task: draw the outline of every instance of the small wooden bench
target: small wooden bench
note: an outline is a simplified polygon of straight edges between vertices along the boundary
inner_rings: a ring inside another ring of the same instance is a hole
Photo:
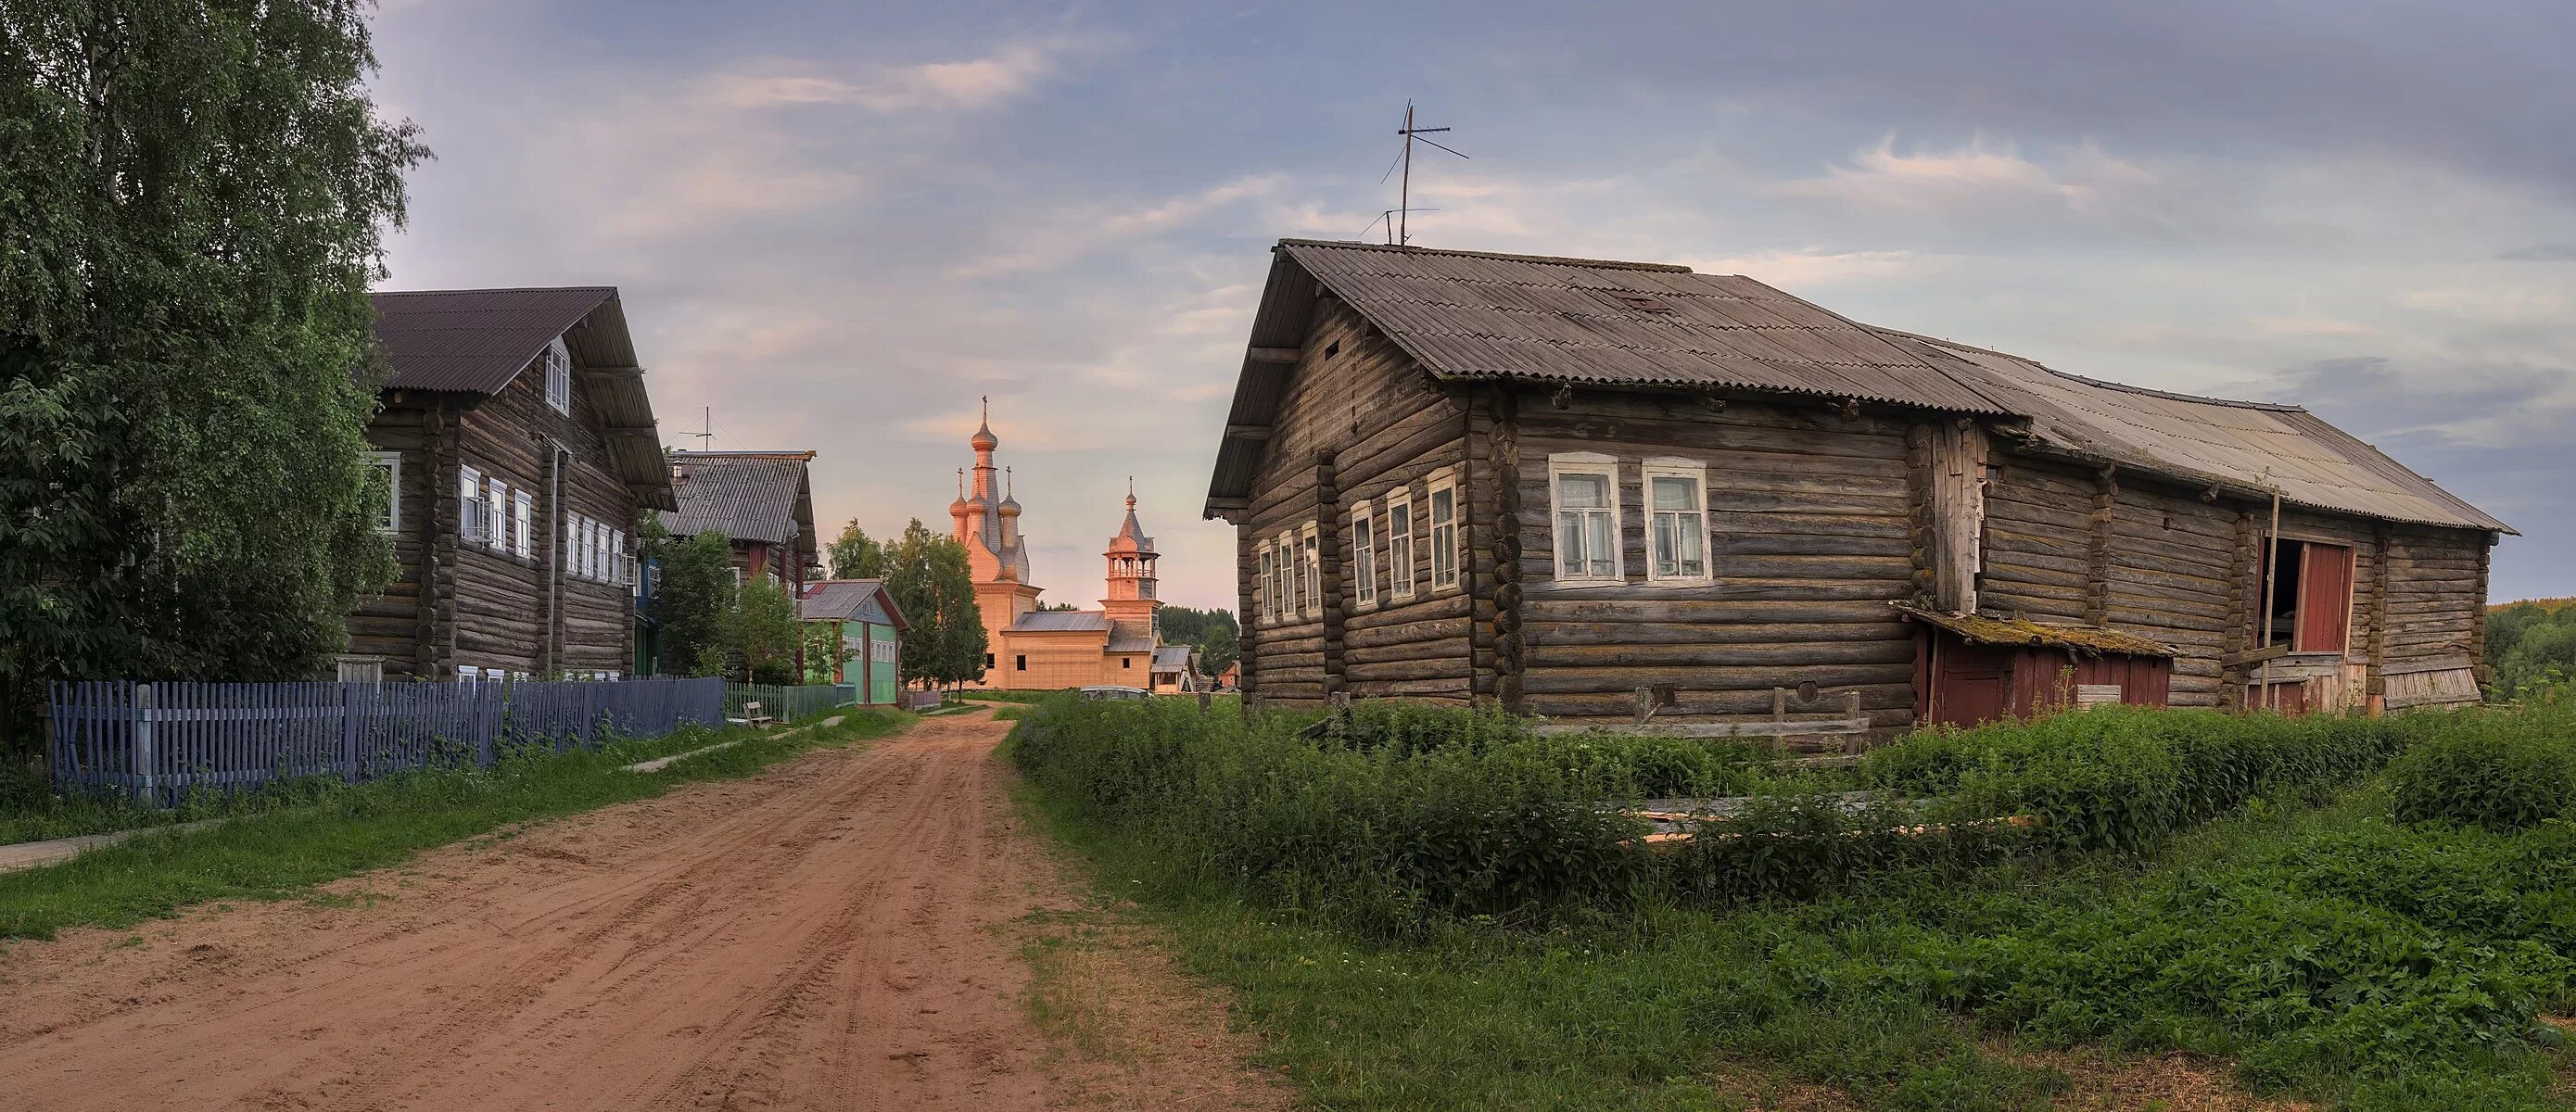
[[[733,725],[763,726],[775,723],[775,719],[765,714],[764,704],[759,701],[746,701],[742,708],[742,717],[728,720]]]

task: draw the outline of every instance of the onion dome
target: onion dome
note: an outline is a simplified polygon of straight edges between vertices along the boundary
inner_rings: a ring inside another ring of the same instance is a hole
[[[1021,514],[1021,505],[1016,502],[1012,472],[1010,468],[1005,468],[1006,478],[1006,495],[998,504],[996,508],[999,515],[1006,518],[1015,518]]]
[[[998,448],[998,439],[989,428],[989,398],[985,398],[983,418],[978,429],[970,440],[971,447],[978,452],[989,452]]]

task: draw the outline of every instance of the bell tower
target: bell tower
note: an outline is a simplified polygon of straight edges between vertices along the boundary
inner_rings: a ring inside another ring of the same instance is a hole
[[[1137,505],[1130,476],[1124,521],[1104,553],[1107,562],[1106,595],[1101,601],[1104,612],[1114,621],[1140,621],[1150,623],[1159,604],[1156,594],[1157,582],[1155,564],[1158,557],[1151,538],[1144,534],[1135,509]]]

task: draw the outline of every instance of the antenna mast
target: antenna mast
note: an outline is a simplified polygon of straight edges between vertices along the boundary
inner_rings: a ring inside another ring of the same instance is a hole
[[[710,449],[712,436],[711,407],[702,407],[702,417],[703,427],[701,432],[696,434],[683,434],[701,439],[701,452]]]
[[[1401,156],[1402,176],[1400,182],[1399,208],[1394,213],[1396,219],[1390,230],[1392,243],[1399,246],[1409,244],[1409,184],[1411,153],[1415,139],[1434,133],[1444,133],[1452,130],[1447,127],[1416,128],[1415,123],[1415,107],[1409,99],[1405,111],[1403,127],[1398,131],[1404,141]],[[1429,138],[1420,138],[1421,142],[1465,159],[1470,157]]]

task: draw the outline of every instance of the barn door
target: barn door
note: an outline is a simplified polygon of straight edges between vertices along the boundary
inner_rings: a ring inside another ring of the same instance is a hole
[[[1933,724],[1967,728],[2009,717],[2016,651],[1967,644],[1964,639],[1946,631],[1934,634],[1931,640],[1933,655],[1928,719]]]
[[[2308,542],[2300,562],[2297,610],[2291,649],[2298,653],[2344,652],[2347,642],[2354,568],[2354,552],[2350,546]]]

